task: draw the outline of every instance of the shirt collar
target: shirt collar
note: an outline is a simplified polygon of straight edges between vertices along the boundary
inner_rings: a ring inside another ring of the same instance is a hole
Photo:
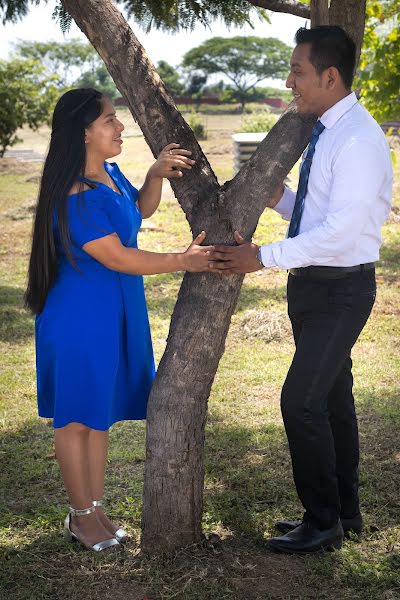
[[[355,93],[351,92],[350,94],[343,98],[326,111],[321,117],[320,120],[327,129],[331,129],[341,117],[351,109],[358,101]]]

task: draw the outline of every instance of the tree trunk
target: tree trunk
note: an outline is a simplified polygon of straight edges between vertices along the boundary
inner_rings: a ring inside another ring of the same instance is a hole
[[[329,25],[340,25],[350,35],[356,44],[357,49],[356,64],[358,64],[362,46],[364,34],[366,13],[366,0],[331,0],[329,12]]]
[[[223,351],[232,313],[236,305],[243,277],[239,276],[222,277],[208,274],[187,274],[184,278],[173,315],[165,353],[160,363],[150,398],[147,417],[147,447],[143,517],[142,547],[145,551],[172,550],[200,540],[204,471],[203,461],[204,431],[209,393]],[[314,118],[301,118],[291,109],[281,119],[252,158],[232,181],[227,183],[209,203],[205,198],[196,216],[215,240],[228,234],[231,243],[233,230],[238,229],[250,238],[256,227],[259,217],[267,205],[269,197],[299,157],[312,128]],[[246,200],[245,206],[240,202],[244,196]]]
[[[313,27],[321,25],[329,25],[329,0],[311,0],[310,8],[311,16],[311,26]]]
[[[148,406],[142,545],[143,550],[152,552],[169,551],[199,541],[201,534],[204,470],[203,461],[204,431],[209,393],[223,351],[232,313],[236,305],[243,276],[224,277],[211,274],[185,274],[172,318],[166,349],[159,366]],[[291,106],[267,136],[251,159],[232,180],[221,187],[192,132],[177,109],[142,47],[123,17],[110,0],[64,0],[65,7],[102,57],[117,86],[142,130],[155,156],[167,143],[175,141],[192,151],[197,164],[182,180],[172,180],[172,186],[194,234],[203,229],[207,231],[207,243],[233,243],[233,230],[238,229],[250,238],[256,227],[259,217],[268,204],[268,199],[296,162],[305,146],[315,118],[299,116]]]

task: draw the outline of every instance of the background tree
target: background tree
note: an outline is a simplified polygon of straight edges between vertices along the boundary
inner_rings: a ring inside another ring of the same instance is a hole
[[[72,87],[93,87],[113,98],[119,95],[115,85],[100,57],[91,44],[72,38],[61,43],[53,41],[44,42],[30,41],[19,41],[14,44],[14,52],[17,57],[29,58],[37,61],[45,68],[48,76],[57,73],[58,77],[56,84],[63,91]]]
[[[254,87],[248,90],[244,93],[237,90],[237,88],[227,85],[224,89],[220,96],[220,100],[225,103],[240,103],[241,112],[244,112],[245,106],[249,103],[258,103],[263,101],[268,95],[264,90],[263,88],[258,87]],[[276,96],[275,90],[272,94],[272,96]],[[270,92],[269,96],[271,96]]]
[[[237,301],[243,277],[234,275],[224,278],[210,274],[188,274],[184,277],[172,318],[166,349],[159,365],[148,406],[142,544],[144,550],[154,552],[169,551],[200,540],[204,473],[203,447],[208,395],[223,351],[231,317]],[[250,239],[270,197],[300,156],[309,138],[315,118],[297,114],[293,106],[286,111],[235,178],[221,186],[192,132],[177,109],[137,38],[114,3],[109,0],[64,0],[65,8],[98,51],[141,128],[153,153],[157,155],[166,143],[175,140],[192,150],[196,165],[184,179],[173,181],[172,186],[194,234],[203,229],[208,233],[207,242],[233,243],[233,231],[237,229]],[[344,27],[361,47],[365,17],[365,0],[330,0],[328,22]],[[310,7],[294,0],[259,0],[258,4],[270,9],[310,16]],[[315,14],[324,14],[319,9],[327,9],[328,0],[310,0]],[[192,0],[174,0],[182,6],[205,4]],[[216,7],[235,3],[231,2],[213,2]],[[8,1],[0,0],[0,7],[7,8]]]
[[[80,74],[86,70],[93,70],[95,66],[102,63],[94,49],[91,45],[78,39],[71,39],[61,43],[54,41],[41,42],[26,40],[20,40],[14,44],[14,54],[25,59],[32,59],[38,61],[46,70],[49,75],[57,73],[58,77],[58,85],[61,89],[72,87]]]
[[[224,91],[227,87],[226,83],[221,79],[219,81],[205,86],[204,90],[203,90],[206,95],[215,96],[220,96]]]
[[[80,77],[75,80],[72,87],[89,87],[94,88],[105,94],[107,96],[112,100],[121,96],[117,89],[114,82],[110,76],[105,65],[102,63],[98,64],[91,70],[84,71]]]
[[[44,68],[38,62],[31,59],[21,60],[16,59],[9,61],[0,61],[0,157],[4,156],[5,149],[20,141],[16,134],[17,129],[26,124],[32,129],[36,129],[49,119],[59,94],[56,84],[57,76],[47,76]]]
[[[207,75],[223,74],[233,83],[235,94],[235,99],[240,102],[243,110],[246,102],[251,100],[254,95],[254,87],[261,81],[267,78],[282,79],[288,75],[291,48],[279,40],[272,38],[261,38],[253,36],[237,36],[232,38],[214,37],[204,42],[197,47],[190,50],[183,57],[183,67],[197,69]]]
[[[379,2],[373,1],[367,5],[367,24],[365,34],[365,41],[361,58],[357,84],[360,89],[362,102],[375,118],[380,122],[400,118],[400,0],[384,0]]]
[[[170,93],[174,96],[178,96],[183,95],[185,88],[178,70],[164,60],[160,60],[157,65],[157,70],[160,76],[167,87]]]
[[[196,111],[198,111],[200,106],[201,100],[205,87],[208,78],[206,74],[199,72],[194,71],[188,75],[188,77],[185,90],[185,94],[191,97],[195,102],[196,107]]]

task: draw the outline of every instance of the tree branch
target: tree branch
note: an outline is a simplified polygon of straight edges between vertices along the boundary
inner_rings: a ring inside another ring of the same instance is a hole
[[[225,183],[218,198],[220,205],[224,205],[229,215],[229,221],[233,231],[237,229],[247,237],[252,237],[261,214],[269,204],[276,189],[282,182],[300,156],[311,133],[316,117],[310,114],[298,114],[293,103],[286,110],[259,146],[253,156],[249,159],[232,180]],[[243,190],[246,190],[245,202],[238,202],[234,200],[239,194],[243,195]]]
[[[155,157],[167,143],[178,142],[184,147],[193,151],[193,157],[196,161],[195,167],[180,180],[171,179],[171,185],[192,229],[196,214],[200,211],[207,212],[207,208],[199,205],[208,203],[210,198],[217,193],[219,186],[217,179],[195,136],[177,108],[141,44],[118,9],[111,0],[63,0],[63,4],[103,60],[118,89],[126,100],[133,117],[137,121]],[[107,23],[107,27],[101,27],[97,25],[98,20]]]
[[[286,13],[305,18],[310,20],[310,7],[296,0],[247,0],[252,4],[259,7],[276,12]]]

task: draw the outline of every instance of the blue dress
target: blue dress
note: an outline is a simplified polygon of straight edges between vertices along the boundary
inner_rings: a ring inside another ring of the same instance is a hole
[[[104,184],[92,182],[97,186],[78,195],[74,194],[67,198],[69,226],[72,248],[78,268],[74,268],[65,256],[61,244],[56,220],[54,220],[54,232],[59,260],[57,279],[48,294],[43,311],[37,316],[35,326],[38,406],[39,416],[53,419],[54,428],[59,428],[75,421],[97,430],[106,430],[114,423],[121,420],[145,419],[147,402],[155,373],[153,353],[142,276],[125,274],[110,270],[81,249],[85,243],[116,232],[124,246],[137,248],[137,235],[142,219],[136,204],[138,192],[124,176],[115,163],[105,163],[105,168],[121,191],[120,195]]]

